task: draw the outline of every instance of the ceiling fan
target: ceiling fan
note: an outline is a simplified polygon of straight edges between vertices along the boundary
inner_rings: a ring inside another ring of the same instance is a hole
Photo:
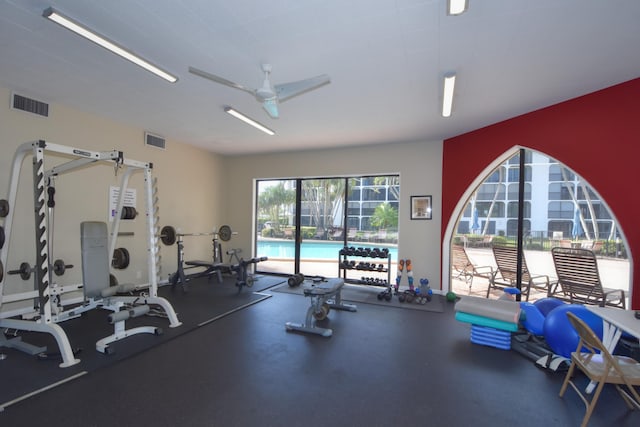
[[[262,69],[264,73],[264,81],[262,87],[255,89],[249,88],[221,77],[193,67],[189,67],[189,72],[196,75],[230,87],[242,90],[251,94],[260,102],[263,104],[263,107],[272,118],[279,118],[278,104],[298,95],[318,88],[326,84],[330,83],[330,77],[325,74],[310,78],[298,81],[272,85],[269,78],[272,68],[271,64],[262,64]]]

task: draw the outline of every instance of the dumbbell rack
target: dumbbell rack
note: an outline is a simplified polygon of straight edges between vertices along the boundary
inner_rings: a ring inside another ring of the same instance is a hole
[[[391,283],[391,255],[386,248],[343,247],[339,252],[338,261],[339,270],[337,275],[343,279],[345,283],[373,286],[389,287]],[[375,280],[377,274],[381,279]],[[354,277],[357,272],[359,277]],[[370,276],[373,272],[374,276]]]

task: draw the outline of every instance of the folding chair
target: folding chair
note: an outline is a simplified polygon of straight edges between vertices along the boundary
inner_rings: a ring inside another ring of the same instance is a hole
[[[586,426],[597,402],[605,383],[613,384],[630,409],[640,409],[640,396],[633,386],[640,386],[640,363],[629,357],[612,355],[593,331],[586,323],[571,312],[566,312],[569,320],[578,333],[580,339],[575,352],[570,355],[572,361],[561,388],[559,396],[563,396],[569,383],[586,405],[586,412],[580,427]],[[597,386],[590,400],[585,395],[571,379],[577,366],[592,382],[597,382]],[[626,391],[622,386],[626,386]]]

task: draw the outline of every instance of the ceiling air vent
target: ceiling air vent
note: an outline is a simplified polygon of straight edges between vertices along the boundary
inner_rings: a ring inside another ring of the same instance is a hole
[[[12,93],[11,108],[24,111],[46,117],[50,116],[49,115],[49,104],[33,99],[14,93]]]
[[[151,146],[162,149],[165,149],[165,145],[166,143],[165,138],[148,132],[145,132],[145,145]]]

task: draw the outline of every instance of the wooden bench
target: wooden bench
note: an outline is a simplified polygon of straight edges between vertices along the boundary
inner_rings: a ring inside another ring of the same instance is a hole
[[[493,274],[493,266],[477,266],[473,263],[471,261],[463,246],[457,245],[452,245],[451,249],[452,255],[452,261],[451,263],[454,273],[457,274],[454,278],[459,278],[468,283],[469,289],[470,291],[471,289],[474,277],[481,277],[491,281]]]
[[[618,307],[624,309],[626,307],[624,290],[604,288],[601,282],[596,257],[593,251],[585,249],[552,248],[552,255],[558,280],[550,291],[548,295],[573,303]]]
[[[493,251],[497,267],[487,290],[487,299],[492,289],[502,289],[510,287],[518,287],[527,302],[529,298],[531,287],[549,293],[549,277],[546,275],[532,275],[528,270],[525,257],[523,252],[522,259],[522,265],[521,284],[518,286],[517,273],[517,260],[518,252],[516,247],[506,246],[494,246]]]

